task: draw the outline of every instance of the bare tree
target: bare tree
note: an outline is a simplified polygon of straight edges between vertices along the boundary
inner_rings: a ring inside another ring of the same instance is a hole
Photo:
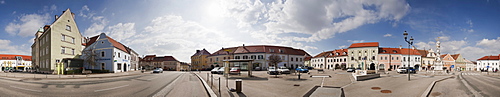
[[[271,65],[272,63],[275,68],[276,71],[277,69],[277,67],[278,63],[282,62],[282,60],[280,56],[275,54],[273,54],[269,56],[268,59],[269,59],[268,61],[269,63],[270,61]],[[277,77],[277,75],[274,76]]]
[[[88,63],[90,66],[96,66],[96,64],[97,56],[98,56],[95,51],[93,47],[86,47],[82,52],[82,53],[84,56],[83,55],[84,62]]]

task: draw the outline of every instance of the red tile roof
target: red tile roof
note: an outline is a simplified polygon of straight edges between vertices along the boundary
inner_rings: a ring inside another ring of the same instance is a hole
[[[304,61],[310,61],[312,57],[308,56],[304,58]]]
[[[130,53],[130,51],[126,49],[128,48],[122,44],[118,42],[112,38],[108,36],[103,33],[100,34],[104,34],[108,40],[112,45],[120,50],[121,50],[127,53]],[[88,46],[89,46],[95,42],[96,42],[100,35],[96,35],[98,36],[95,36],[91,38],[86,42],[88,43],[84,43]]]
[[[457,60],[457,58],[461,55],[459,54],[453,54],[455,55],[451,55],[453,59]]]
[[[422,55],[417,51],[419,50],[414,49],[402,48],[400,51],[402,55]]]
[[[321,53],[313,57],[313,58],[322,57],[327,57],[331,54],[332,54],[333,51],[324,51],[326,52],[321,52]]]
[[[368,42],[364,43],[356,43],[350,44],[352,45],[348,48],[366,47],[378,47],[379,45],[379,43],[377,42]]]
[[[0,54],[0,60],[16,60],[16,58],[14,57],[18,56],[22,57],[23,60],[27,61],[31,61],[32,56],[24,55],[19,55],[5,54]]]
[[[485,56],[479,59],[476,60],[500,60],[500,54],[499,56],[495,56],[489,55],[491,56]]]
[[[379,54],[401,54],[401,50],[398,48],[379,48]]]
[[[289,47],[277,46],[263,45],[243,46],[245,45],[237,47],[225,48],[221,49],[216,52],[215,52],[211,55],[225,55],[229,53],[229,54],[233,54],[252,53],[273,53],[282,54],[299,55],[303,55],[310,56],[308,53],[301,49],[296,49]]]
[[[348,49],[336,49],[338,50],[333,50],[329,56],[327,57],[334,57],[343,56],[347,56],[348,54]]]

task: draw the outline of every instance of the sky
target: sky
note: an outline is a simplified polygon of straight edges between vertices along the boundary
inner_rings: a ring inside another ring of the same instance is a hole
[[[367,42],[379,42],[381,47],[391,47],[396,48],[400,46],[407,47],[402,34],[405,30],[415,39],[413,46],[419,49],[435,49],[436,38],[440,37],[442,54],[461,54],[464,58],[474,61],[483,56],[500,54],[500,0],[358,0],[222,0],[102,0],[96,1],[84,0],[0,0],[0,54],[13,54],[30,55],[35,33],[40,27],[52,24],[55,15],[61,15],[63,11],[69,8],[76,15],[75,20],[81,33],[85,37],[91,37],[103,33],[131,48],[142,56],[155,54],[161,56],[173,56],[180,61],[190,63],[190,57],[198,50],[205,49],[212,53],[224,47],[235,47],[245,45],[274,45],[291,47],[304,50],[313,56],[323,51],[348,48],[352,43]]]

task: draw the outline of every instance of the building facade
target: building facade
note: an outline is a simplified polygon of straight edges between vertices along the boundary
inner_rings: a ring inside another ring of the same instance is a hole
[[[38,68],[41,72],[52,73],[56,68],[56,63],[60,61],[65,58],[77,58],[81,55],[82,47],[82,36],[76,24],[75,19],[75,14],[70,11],[70,9],[66,9],[60,16],[55,15],[55,21],[51,25],[47,25],[43,27],[43,28],[36,32],[34,42],[31,47],[32,51],[33,65]]]
[[[32,58],[31,56],[23,55],[18,55],[4,54],[0,54],[0,62],[1,70],[20,70],[25,71],[32,70]]]
[[[381,48],[380,47],[378,56],[379,60],[379,68],[381,68],[386,71],[391,70],[395,70],[400,67],[401,67],[401,62],[402,55],[400,50],[402,49],[400,48]]]
[[[326,68],[330,66],[327,66],[328,61],[327,63],[327,57],[331,56],[329,55],[334,51],[325,51],[327,52],[322,52],[319,54],[311,58],[311,63],[313,68],[318,69],[328,69]],[[334,63],[330,63],[331,66]],[[329,58],[332,59],[334,58]]]
[[[348,58],[348,67],[353,68],[359,68],[362,70],[375,70],[376,67],[377,69],[378,60],[377,55],[378,57],[379,49],[379,43],[377,42],[367,42],[365,43],[353,43],[348,49]]]
[[[486,71],[486,70],[491,72],[491,71],[495,70],[500,69],[500,65],[499,67],[500,61],[500,54],[497,56],[493,56],[491,55],[482,57],[482,58],[477,59],[477,63],[476,70],[479,71]]]
[[[190,69],[197,70],[207,70],[212,68],[207,64],[209,64],[208,57],[209,55],[210,57],[210,53],[205,49],[201,50],[196,50],[196,53],[195,54],[191,56],[191,62],[192,68]]]
[[[328,55],[327,62],[327,66],[328,68],[326,69],[343,69],[343,70],[347,69],[347,63],[348,49],[336,49],[338,50],[333,50],[329,56]]]
[[[114,73],[121,72],[125,72],[133,70],[136,70],[137,66],[133,66],[133,64],[138,64],[136,63],[132,63],[131,60],[135,59],[138,54],[134,52],[128,47],[127,47],[108,36],[104,33],[101,33],[101,34],[93,37],[89,39],[87,39],[86,47],[83,51],[82,59],[86,60],[84,65],[85,69],[104,70],[108,70],[106,71]]]
[[[173,71],[177,71],[186,70],[190,67],[189,66],[187,63],[183,64],[181,64],[181,62],[177,60],[172,56],[160,56],[152,55],[148,55],[146,56],[140,60],[140,66],[148,70],[151,70],[157,68],[161,68],[164,70]]]

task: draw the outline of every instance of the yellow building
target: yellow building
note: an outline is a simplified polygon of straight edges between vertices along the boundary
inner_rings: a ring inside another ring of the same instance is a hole
[[[191,56],[191,62],[192,68],[190,69],[195,70],[206,70],[211,68],[208,64],[208,56],[210,56],[210,53],[205,49],[201,50],[196,50],[196,53],[195,54]]]

